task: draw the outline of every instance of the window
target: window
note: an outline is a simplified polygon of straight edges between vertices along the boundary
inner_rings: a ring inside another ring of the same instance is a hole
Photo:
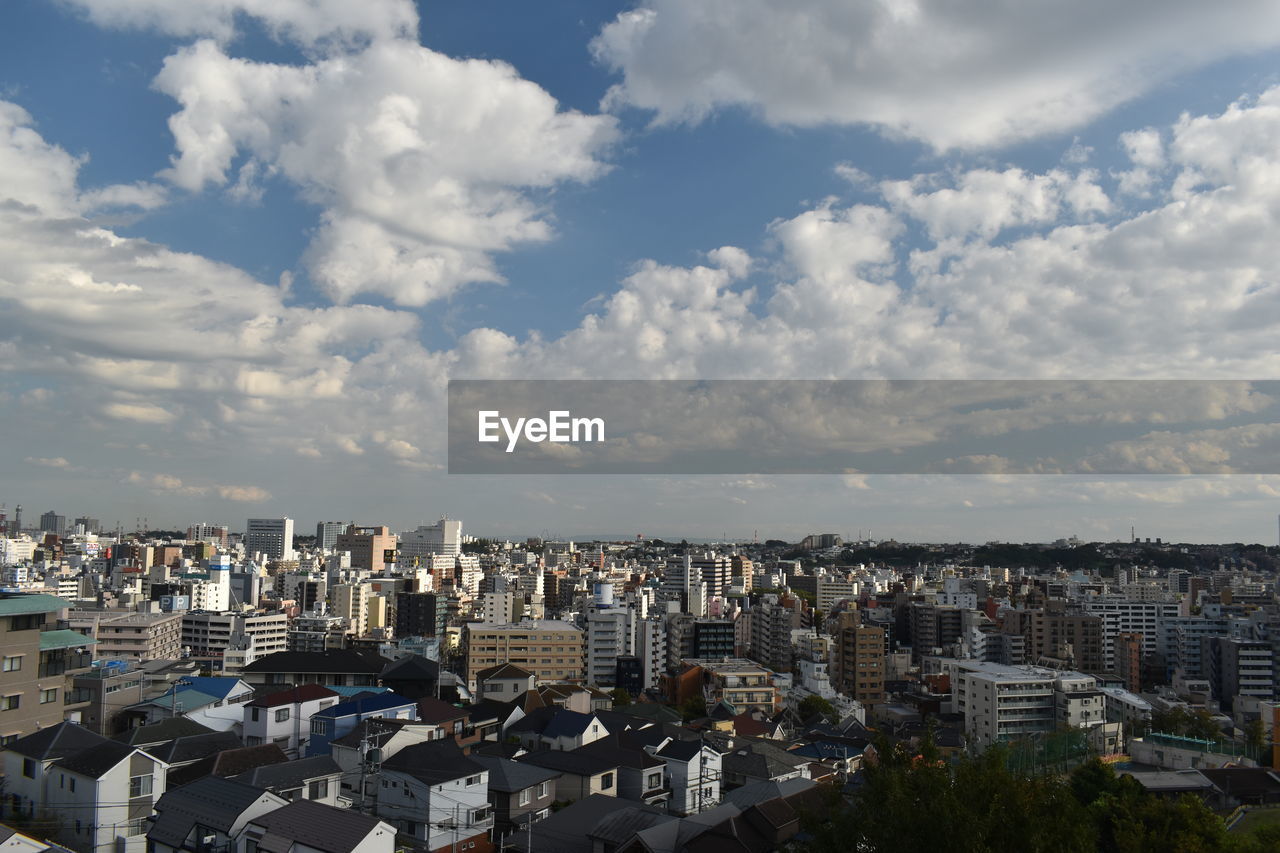
[[[527,788],[520,791],[519,796],[519,805],[522,806],[528,805],[532,797],[532,788]]]
[[[75,792],[76,788],[76,781],[75,777],[70,777],[68,780],[68,788],[71,792]]]
[[[476,775],[467,778],[465,783],[467,787],[468,786],[476,785],[480,784],[482,778],[481,775]]]
[[[7,696],[0,697],[0,711],[17,710],[19,707],[21,695],[9,695]]]
[[[57,701],[58,695],[58,688],[52,688],[50,689],[45,689],[40,691],[40,704],[49,704]]]
[[[327,780],[317,780],[309,783],[308,799],[317,800],[327,797],[329,784]]]
[[[22,667],[22,656],[6,656],[3,658],[2,671],[7,672],[11,672],[20,671]]]
[[[37,764],[35,760],[30,758],[23,758],[23,777],[35,779],[36,775],[36,770]]]
[[[260,711],[261,709],[257,707],[253,707],[251,710],[251,722],[260,722]]]
[[[312,720],[310,731],[312,735],[325,735],[327,731],[326,725],[323,720]]]
[[[538,785],[537,790],[537,797],[541,799],[547,796],[549,792],[550,782],[543,782]]]
[[[290,708],[283,708],[276,711],[275,716],[275,722],[284,722],[290,719]]]
[[[153,786],[153,776],[149,774],[130,777],[130,798],[134,798],[151,794]]]
[[[613,773],[605,773],[601,779],[601,786],[602,790],[607,790],[613,788]]]
[[[45,620],[45,614],[23,614],[10,617],[10,631],[19,631],[35,629],[43,627]]]
[[[130,821],[126,824],[125,835],[131,837],[137,836],[145,834],[146,830],[147,818],[138,818]]]

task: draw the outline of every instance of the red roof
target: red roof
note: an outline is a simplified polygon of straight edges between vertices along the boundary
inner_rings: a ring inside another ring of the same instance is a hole
[[[317,700],[329,697],[336,697],[340,694],[321,685],[310,684],[288,689],[264,696],[249,703],[250,706],[265,707],[273,707]]]

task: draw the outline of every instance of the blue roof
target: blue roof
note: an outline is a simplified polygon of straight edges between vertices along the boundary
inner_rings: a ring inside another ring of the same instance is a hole
[[[180,681],[186,686],[195,689],[202,693],[216,697],[221,700],[225,700],[232,690],[242,681],[238,678],[233,677],[185,676]]]
[[[815,741],[790,751],[794,754],[819,760],[832,759],[844,760],[863,753],[863,748],[827,741]]]
[[[412,700],[391,692],[385,692],[370,696],[363,696],[343,702],[317,712],[313,717],[339,717],[372,713],[396,708],[409,707],[414,707],[416,703]]]
[[[591,722],[596,719],[595,714],[587,714],[565,709],[558,709],[542,732],[543,736],[554,738],[565,736],[575,736],[583,733]]]

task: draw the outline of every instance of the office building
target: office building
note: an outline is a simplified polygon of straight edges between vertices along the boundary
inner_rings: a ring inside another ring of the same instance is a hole
[[[315,548],[316,552],[328,552],[334,550],[339,536],[351,524],[348,522],[328,521],[317,523],[316,531]]]
[[[293,544],[294,528],[293,519],[287,518],[252,518],[247,520],[244,542],[246,553],[251,559],[260,554],[268,560],[287,560],[293,558]]]
[[[396,562],[397,537],[385,526],[363,526],[349,525],[336,539],[334,550],[349,552],[353,569],[359,569],[370,572],[382,572],[388,563]]]

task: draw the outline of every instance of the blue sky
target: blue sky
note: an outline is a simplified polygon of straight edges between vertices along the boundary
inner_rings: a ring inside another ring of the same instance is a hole
[[[11,0],[0,13],[0,99],[11,106],[0,139],[0,195],[36,211],[9,222],[0,292],[1,423],[16,451],[0,464],[1,502],[184,523],[274,513],[407,524],[446,512],[502,534],[618,532],[629,525],[697,537],[702,526],[744,534],[772,523],[781,535],[891,527],[899,538],[1039,538],[1117,535],[1174,518],[1191,539],[1270,537],[1280,483],[1268,477],[1077,482],[1060,479],[761,478],[749,487],[720,480],[451,478],[442,473],[442,383],[450,376],[863,378],[1273,378],[1277,258],[1266,235],[1280,206],[1270,194],[1280,12],[1253,0],[1207,12],[1199,3],[1029,3],[1014,15],[980,2],[956,20],[945,3],[805,2],[447,3],[100,0]],[[63,227],[72,220],[113,235],[111,248]]]

